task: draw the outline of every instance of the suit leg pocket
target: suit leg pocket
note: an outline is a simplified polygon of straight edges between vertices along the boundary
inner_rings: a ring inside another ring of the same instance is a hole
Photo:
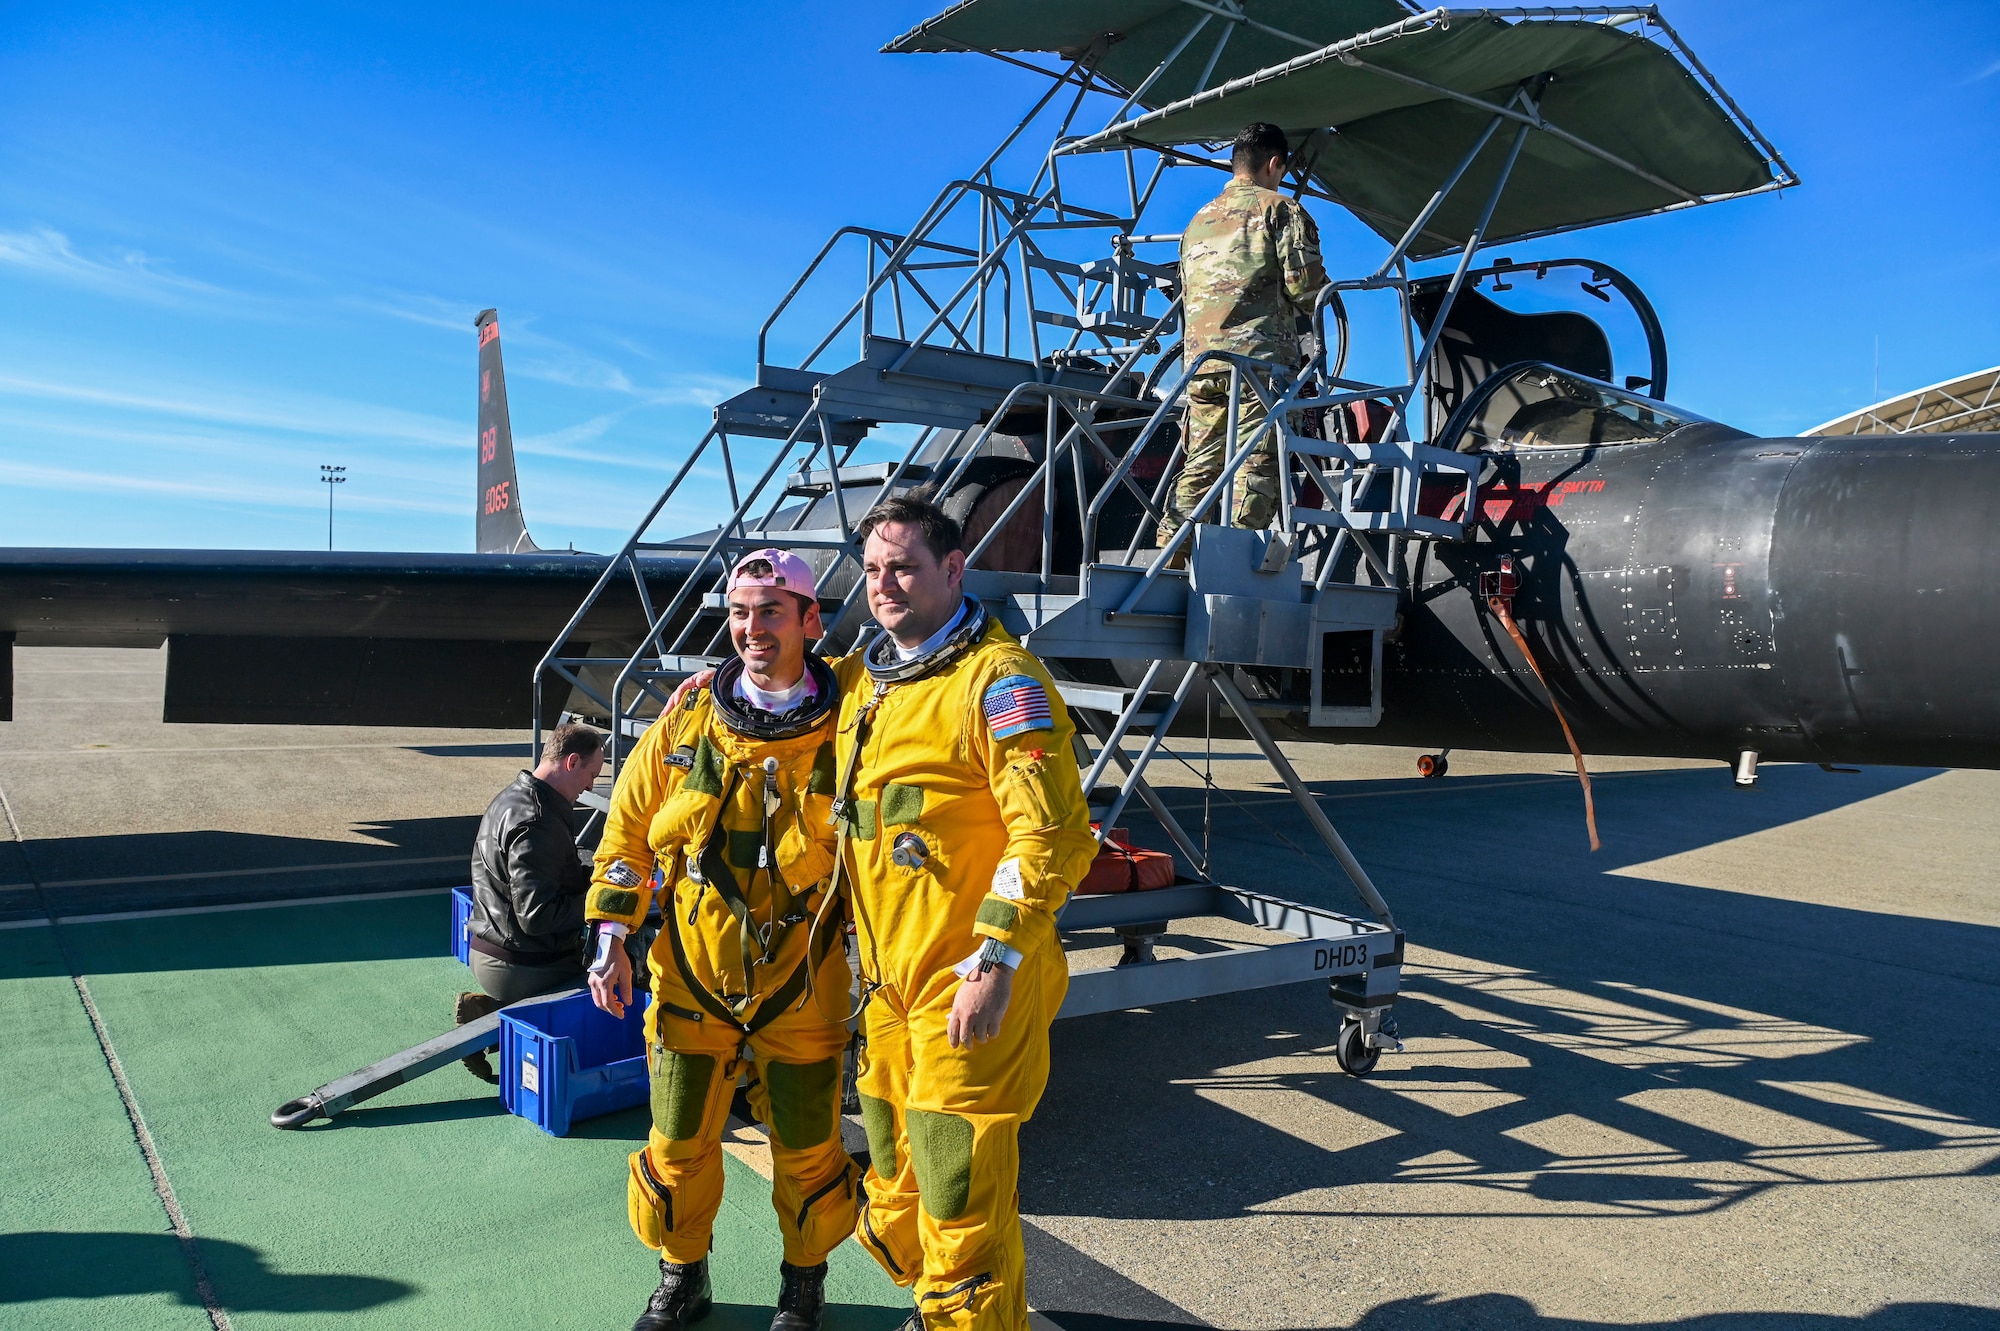
[[[844,1161],[837,1175],[802,1198],[795,1220],[801,1246],[809,1252],[823,1256],[832,1252],[855,1230],[858,1212],[856,1200],[857,1172],[851,1162]]]
[[[628,1182],[628,1219],[635,1234],[642,1243],[656,1251],[662,1248],[673,1228],[673,1203],[671,1193],[654,1175],[647,1149],[640,1149],[629,1156],[630,1176]]]

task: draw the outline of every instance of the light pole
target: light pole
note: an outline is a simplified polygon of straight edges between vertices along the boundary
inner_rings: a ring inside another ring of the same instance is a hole
[[[345,467],[322,464],[320,468],[320,480],[329,486],[328,493],[328,549],[330,553],[333,549],[333,533],[334,487],[346,482]]]

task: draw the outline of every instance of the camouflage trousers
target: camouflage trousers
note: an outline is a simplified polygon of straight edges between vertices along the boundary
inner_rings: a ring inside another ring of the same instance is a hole
[[[1214,520],[1214,514],[1195,515],[1192,511],[1222,473],[1228,458],[1229,372],[1196,375],[1187,392],[1188,408],[1184,425],[1187,443],[1181,468],[1158,531],[1158,542],[1162,547],[1187,520]],[[1234,526],[1260,529],[1268,527],[1276,514],[1278,494],[1276,439],[1268,432],[1234,474]],[[1268,412],[1245,377],[1237,414],[1238,444],[1265,422]]]

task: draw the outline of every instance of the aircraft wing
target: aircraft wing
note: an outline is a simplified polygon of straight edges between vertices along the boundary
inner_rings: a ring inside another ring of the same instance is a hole
[[[164,646],[169,653],[164,719],[171,722],[519,727],[531,719],[534,669],[611,561],[611,556],[538,550],[522,518],[495,313],[487,309],[476,320],[480,351],[475,504],[479,553],[434,553],[0,548],[0,720],[12,717],[12,647],[18,646]],[[626,571],[571,633],[566,654],[627,657],[648,630],[634,579]],[[639,560],[653,598],[670,597],[694,563],[692,556],[649,554]],[[542,699],[550,719],[570,701],[559,693]]]
[[[161,647],[169,650],[165,721],[518,727],[530,717],[533,669],[609,562],[608,556],[546,553],[511,555],[68,549],[0,549],[0,632],[10,643],[3,700],[11,717],[11,645]],[[612,587],[572,636],[575,644],[636,644],[647,626],[635,589]],[[670,595],[693,561],[659,557],[644,561],[652,592]]]

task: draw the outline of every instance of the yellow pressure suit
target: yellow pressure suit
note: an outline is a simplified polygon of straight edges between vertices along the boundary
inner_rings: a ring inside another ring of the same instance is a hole
[[[837,910],[812,937],[813,996],[807,994],[809,923],[833,863],[834,711],[805,733],[777,741],[755,739],[724,724],[709,690],[699,690],[648,729],[622,770],[610,803],[586,916],[638,928],[650,905],[644,881],[657,861],[674,890],[650,956],[655,996],[646,1021],[653,1122],[646,1148],[631,1155],[627,1209],[636,1235],[672,1263],[694,1263],[706,1256],[725,1181],[719,1142],[740,1069],[753,1064],[752,1108],[771,1129],[773,1193],[787,1263],[816,1267],[852,1230],[856,1216],[854,1164],[841,1143],[839,1105],[850,979]],[[745,936],[729,899],[733,892],[754,926],[745,978]],[[766,822],[766,758],[776,758],[775,810]],[[758,865],[761,851],[774,858],[780,888]],[[814,660],[822,697],[831,698],[832,677]],[[776,927],[768,961],[760,934]]]
[[[859,651],[835,664],[842,695],[838,748],[844,782],[861,735],[859,763],[842,813],[867,999],[859,1089],[872,1156],[857,1237],[898,1284],[913,1289],[925,1326],[1025,1331],[1024,1257],[1018,1215],[1018,1133],[1045,1089],[1049,1066],[1048,1029],[1067,991],[1067,965],[1051,918],[1087,869],[1096,851],[1072,746],[1073,727],[1042,665],[997,624],[973,623],[962,652],[925,677],[880,685]],[[988,939],[1000,939],[1023,954],[998,1038],[971,1048],[951,1048],[945,1027],[961,981],[953,971]]]

